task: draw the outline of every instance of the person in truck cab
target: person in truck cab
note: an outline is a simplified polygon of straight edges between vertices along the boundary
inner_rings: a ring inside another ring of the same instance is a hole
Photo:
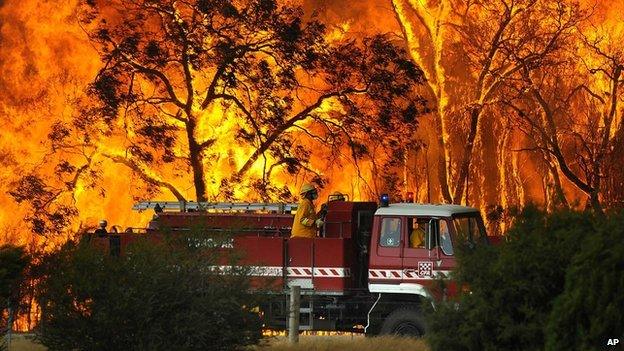
[[[425,248],[425,229],[428,223],[427,221],[419,221],[415,218],[413,225],[414,227],[410,234],[410,248]]]
[[[317,228],[322,227],[323,221],[318,217],[314,207],[313,201],[318,198],[318,190],[311,184],[307,183],[302,186],[300,193],[301,197],[294,219],[291,233],[291,237],[313,238],[316,236]]]

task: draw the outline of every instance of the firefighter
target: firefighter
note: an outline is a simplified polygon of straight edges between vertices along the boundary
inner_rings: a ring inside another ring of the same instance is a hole
[[[105,220],[100,220],[98,229],[96,229],[94,233],[99,237],[103,237],[107,236],[108,233],[106,228],[107,226],[107,221]]]
[[[313,202],[318,198],[318,190],[311,184],[307,183],[302,186],[300,193],[301,197],[294,220],[292,227],[291,237],[315,238],[317,229],[323,226],[323,222],[316,214]]]
[[[426,224],[426,222],[419,222],[416,220],[414,220],[414,228],[411,233],[410,236],[410,247],[413,248],[420,248],[425,246],[425,231],[424,227]]]

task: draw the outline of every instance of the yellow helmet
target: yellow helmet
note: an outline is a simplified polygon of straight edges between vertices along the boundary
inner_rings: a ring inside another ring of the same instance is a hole
[[[344,196],[344,194],[342,194],[342,193],[338,191],[335,191],[329,195],[331,196],[335,196],[337,197]]]
[[[300,193],[302,195],[308,192],[316,189],[315,186],[309,183],[305,183],[301,188]]]

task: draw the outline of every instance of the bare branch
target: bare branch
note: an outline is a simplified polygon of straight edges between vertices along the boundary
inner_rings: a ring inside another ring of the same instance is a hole
[[[132,160],[122,156],[103,153],[102,155],[108,158],[116,163],[121,164],[126,166],[132,170],[141,178],[145,181],[156,186],[164,188],[168,190],[175,196],[177,200],[182,201],[186,201],[185,197],[184,197],[180,191],[175,188],[172,184],[159,179],[155,176],[149,174],[138,164]]]

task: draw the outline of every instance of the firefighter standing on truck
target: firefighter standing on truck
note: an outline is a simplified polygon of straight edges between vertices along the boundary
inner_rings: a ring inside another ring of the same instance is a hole
[[[307,183],[302,186],[300,193],[301,197],[294,219],[292,227],[291,237],[312,238],[316,237],[317,228],[322,227],[323,222],[316,214],[313,202],[318,198],[318,190],[311,184]]]

